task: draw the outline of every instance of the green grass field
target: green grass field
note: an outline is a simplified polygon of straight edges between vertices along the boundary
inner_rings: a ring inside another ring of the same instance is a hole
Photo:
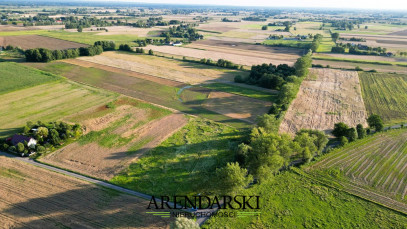
[[[84,110],[91,107],[106,103],[114,99],[117,95],[107,92],[70,82],[64,81],[57,81],[43,84],[15,91],[0,95],[0,137],[4,137],[20,131],[20,128],[28,121],[43,121],[43,122],[59,120],[67,116]]]
[[[61,78],[52,74],[47,73],[36,69],[24,66],[20,64],[8,62],[0,62],[0,94],[2,94],[16,90],[25,88],[53,81],[60,80]]]
[[[94,68],[87,68],[60,62],[55,62],[46,64],[38,63],[29,65],[47,71],[64,76],[72,80],[113,91],[120,93],[146,101],[179,110],[191,114],[196,115],[216,121],[223,122],[239,128],[247,128],[252,126],[246,122],[228,117],[208,110],[201,106],[207,97],[207,93],[199,92],[187,89],[183,90],[181,94],[179,94],[180,88],[176,87],[168,86],[126,75],[106,71]]]
[[[210,175],[218,167],[222,166],[233,159],[233,154],[229,151],[229,147],[241,136],[242,132],[225,125],[197,118],[190,118],[189,123],[159,146],[148,152],[135,163],[131,164],[129,168],[119,175],[113,178],[111,182],[118,185],[152,195],[194,195],[208,191],[210,191],[206,185],[211,179]]]
[[[380,115],[386,124],[391,124],[401,122],[407,120],[407,75],[401,74],[375,73],[359,72],[359,75],[361,83],[362,94],[368,114],[376,114]]]
[[[242,195],[260,195],[260,210],[222,210],[219,212],[261,212],[259,216],[233,217],[213,217],[207,221],[203,228],[312,228],[404,228],[407,224],[407,218],[403,215],[370,202],[365,201],[352,195],[322,185],[292,172],[284,172],[274,178],[245,190]]]
[[[248,97],[262,100],[266,101],[273,102],[277,99],[277,94],[273,94],[264,92],[242,87],[237,86],[228,84],[216,83],[212,83],[214,84],[210,84],[202,85],[205,87],[211,89],[230,93],[244,96]]]

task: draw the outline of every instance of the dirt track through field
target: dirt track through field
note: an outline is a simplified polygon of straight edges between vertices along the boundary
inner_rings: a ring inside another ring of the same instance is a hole
[[[362,98],[359,80],[357,72],[351,71],[346,71],[327,69],[312,69],[309,78],[304,80],[296,97],[290,106],[280,126],[280,132],[284,132],[293,134],[302,129],[315,129],[325,131],[329,133],[333,128],[335,123],[343,122],[354,128],[359,123],[367,127],[366,119],[367,115],[363,99]],[[316,76],[315,80],[311,79]]]

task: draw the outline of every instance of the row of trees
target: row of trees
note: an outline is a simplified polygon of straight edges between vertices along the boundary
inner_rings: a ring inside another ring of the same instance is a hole
[[[259,121],[257,127],[253,128],[247,139],[234,149],[235,155],[235,161],[230,163],[223,167],[216,170],[215,177],[222,185],[218,191],[227,194],[235,193],[248,186],[254,179],[259,182],[273,176],[282,169],[287,167],[292,163],[307,163],[315,156],[320,155],[328,142],[328,138],[322,131],[312,130],[302,130],[297,133],[294,138],[287,134],[279,134],[275,133],[270,121],[274,118],[267,114],[259,117]]]
[[[134,50],[127,44],[122,44],[119,46],[119,50],[124,51],[133,52],[143,54],[145,53],[145,50],[142,48],[137,48]],[[151,48],[148,52],[149,55],[154,55],[154,53],[152,49]]]
[[[242,70],[242,66],[233,63],[233,62],[226,60],[222,59],[218,59],[218,61],[214,61],[210,59],[206,59],[204,58],[200,60],[199,63],[208,65],[215,66],[232,69],[237,69],[241,68]],[[195,62],[197,61],[187,60],[190,62]],[[186,59],[184,56],[183,60],[185,61]]]
[[[75,58],[81,56],[91,56],[98,55],[107,50],[115,50],[115,43],[112,41],[98,41],[92,46],[84,47],[72,49],[60,50],[51,50],[43,48],[29,49],[24,52],[27,61],[32,62],[49,62],[55,60]]]
[[[374,114],[369,116],[367,120],[369,127],[368,129],[365,129],[362,124],[357,124],[356,128],[350,127],[344,123],[343,122],[337,123],[334,126],[332,133],[335,137],[341,141],[341,145],[344,145],[357,139],[361,139],[365,137],[366,135],[370,133],[370,129],[374,129],[377,133],[383,130],[384,126],[383,122],[380,116]]]

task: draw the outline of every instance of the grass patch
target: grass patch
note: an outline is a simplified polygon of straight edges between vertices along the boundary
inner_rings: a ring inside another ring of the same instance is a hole
[[[386,124],[391,124],[407,120],[407,75],[403,74],[377,73],[359,72],[359,76],[361,83],[362,94],[368,114],[377,114],[381,116]]]
[[[352,228],[356,227],[367,228],[375,228],[379,225],[384,228],[400,228],[407,224],[407,218],[403,215],[396,212],[332,188],[329,188],[292,172],[285,172],[274,178],[252,187],[239,194],[242,195],[260,195],[260,209],[255,211],[261,212],[260,216],[234,217],[211,217],[202,228],[320,228]],[[244,210],[234,210],[226,209],[219,212],[240,212]]]
[[[136,163],[131,164],[127,170],[112,179],[111,182],[118,185],[152,195],[192,195],[206,191],[205,183],[211,179],[210,175],[216,168],[224,165],[233,158],[233,154],[229,151],[229,147],[240,137],[242,133],[231,127],[210,121],[204,120],[197,118],[191,118],[188,124],[157,147],[143,155]],[[135,145],[133,149],[137,149],[140,145]]]
[[[40,71],[36,69],[24,66],[20,64],[8,62],[0,62],[0,94],[2,94],[13,91],[33,86],[42,84],[53,81],[60,80],[61,78],[55,75],[48,73]]]
[[[274,102],[277,98],[277,95],[261,91],[259,91],[242,87],[226,84],[218,83],[215,83],[211,84],[203,85],[204,87],[215,90],[226,92],[239,95],[257,99]]]
[[[28,176],[17,170],[9,168],[10,169],[4,168],[0,168],[0,177],[2,177],[14,179],[21,180],[25,180]]]

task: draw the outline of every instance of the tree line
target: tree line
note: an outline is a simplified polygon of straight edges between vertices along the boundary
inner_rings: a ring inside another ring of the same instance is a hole
[[[365,129],[362,124],[358,124],[355,129],[354,127],[350,127],[344,123],[343,122],[337,123],[334,126],[332,133],[340,142],[342,146],[347,144],[348,142],[352,142],[358,139],[363,139],[366,135],[371,133],[371,129],[373,129],[377,132],[383,131],[384,127],[383,121],[382,120],[380,116],[375,114],[373,114],[368,117],[367,121],[369,126],[369,128]]]
[[[253,182],[261,182],[274,176],[282,170],[293,164],[310,162],[316,156],[321,155],[328,141],[327,137],[322,131],[305,129],[301,130],[293,137],[287,134],[278,134],[273,131],[273,127],[268,120],[273,119],[266,114],[259,117],[257,127],[253,128],[250,133],[243,137],[240,144],[232,147],[232,151],[234,155],[234,160],[228,163],[223,167],[215,169],[215,183],[212,188],[218,192],[224,194],[230,194],[237,193]]]
[[[112,41],[96,41],[93,46],[62,50],[51,50],[43,48],[28,49],[24,52],[26,60],[30,62],[49,62],[55,60],[75,58],[81,56],[93,56],[101,54],[104,51],[111,50],[115,50],[115,43]]]

